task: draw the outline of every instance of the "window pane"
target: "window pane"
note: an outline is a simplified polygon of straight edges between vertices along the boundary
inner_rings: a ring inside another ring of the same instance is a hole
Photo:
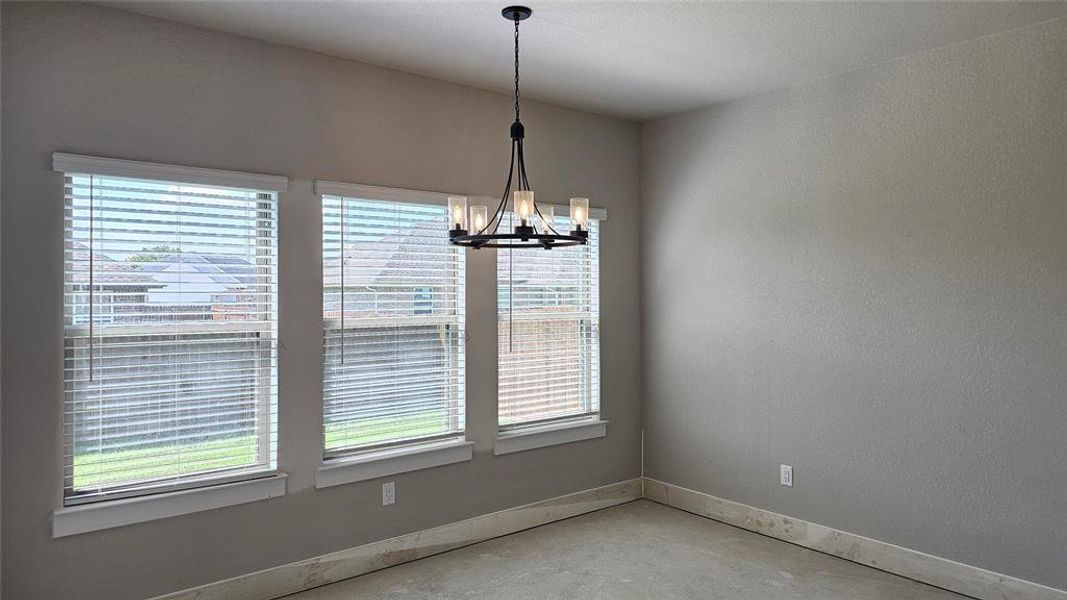
[[[272,193],[101,176],[68,175],[66,179],[65,286],[65,383],[66,495],[69,501],[126,495],[271,470],[275,465],[276,316],[275,197]]]
[[[498,367],[499,381],[498,420],[503,428],[556,419],[596,414],[599,409],[599,343],[598,224],[590,220],[588,245],[544,250],[499,251],[497,258],[498,286]],[[556,219],[556,229],[563,232],[570,224],[564,219]]]
[[[323,196],[324,421],[326,453],[332,454],[434,438],[460,436],[464,427],[464,254],[447,242],[445,206]]]

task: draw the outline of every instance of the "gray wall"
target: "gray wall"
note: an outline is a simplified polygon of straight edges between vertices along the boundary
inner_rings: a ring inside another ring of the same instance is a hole
[[[1053,586],[1067,588],[1067,42],[1067,20],[1062,19],[944,48],[745,101],[652,122],[642,127],[642,247],[646,468],[649,477]],[[795,488],[778,486],[778,463],[795,466]]]
[[[311,53],[94,6],[4,3],[3,8],[3,381],[3,563],[5,596],[14,599],[143,598],[513,506],[639,476],[640,390],[637,229],[638,127],[631,123],[535,103],[524,105],[530,169],[539,197],[564,202],[571,195],[587,195],[610,212],[602,234],[601,283],[609,300],[602,305],[603,412],[609,423],[608,438],[494,458],[490,450],[495,428],[495,258],[491,250],[468,254],[468,429],[477,446],[474,461],[396,477],[398,504],[382,509],[378,481],[315,491],[312,477],[320,459],[320,211],[311,183],[316,178],[399,187],[495,195],[503,184],[511,106],[509,97]],[[289,494],[284,498],[54,540],[49,516],[61,499],[61,366],[62,180],[50,170],[50,153],[59,151],[291,176],[291,191],[281,199],[280,468],[289,473]]]

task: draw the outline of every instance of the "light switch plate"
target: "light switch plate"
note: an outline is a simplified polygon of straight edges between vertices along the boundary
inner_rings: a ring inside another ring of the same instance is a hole
[[[382,488],[382,505],[386,506],[394,504],[396,500],[395,485],[394,481],[383,483]]]

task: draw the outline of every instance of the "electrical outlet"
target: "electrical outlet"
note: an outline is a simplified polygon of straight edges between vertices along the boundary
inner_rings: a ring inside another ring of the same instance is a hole
[[[395,483],[394,481],[383,483],[382,488],[382,505],[386,506],[394,504],[396,500]]]
[[[793,467],[789,465],[781,464],[780,467],[780,483],[782,486],[793,487]]]

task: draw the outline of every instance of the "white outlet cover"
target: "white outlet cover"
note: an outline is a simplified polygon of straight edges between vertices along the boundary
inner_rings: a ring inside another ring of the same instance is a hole
[[[395,482],[393,481],[382,484],[382,505],[386,506],[394,504],[396,500],[395,487]]]
[[[780,481],[781,485],[789,487],[793,487],[793,469],[791,465],[780,464]]]

